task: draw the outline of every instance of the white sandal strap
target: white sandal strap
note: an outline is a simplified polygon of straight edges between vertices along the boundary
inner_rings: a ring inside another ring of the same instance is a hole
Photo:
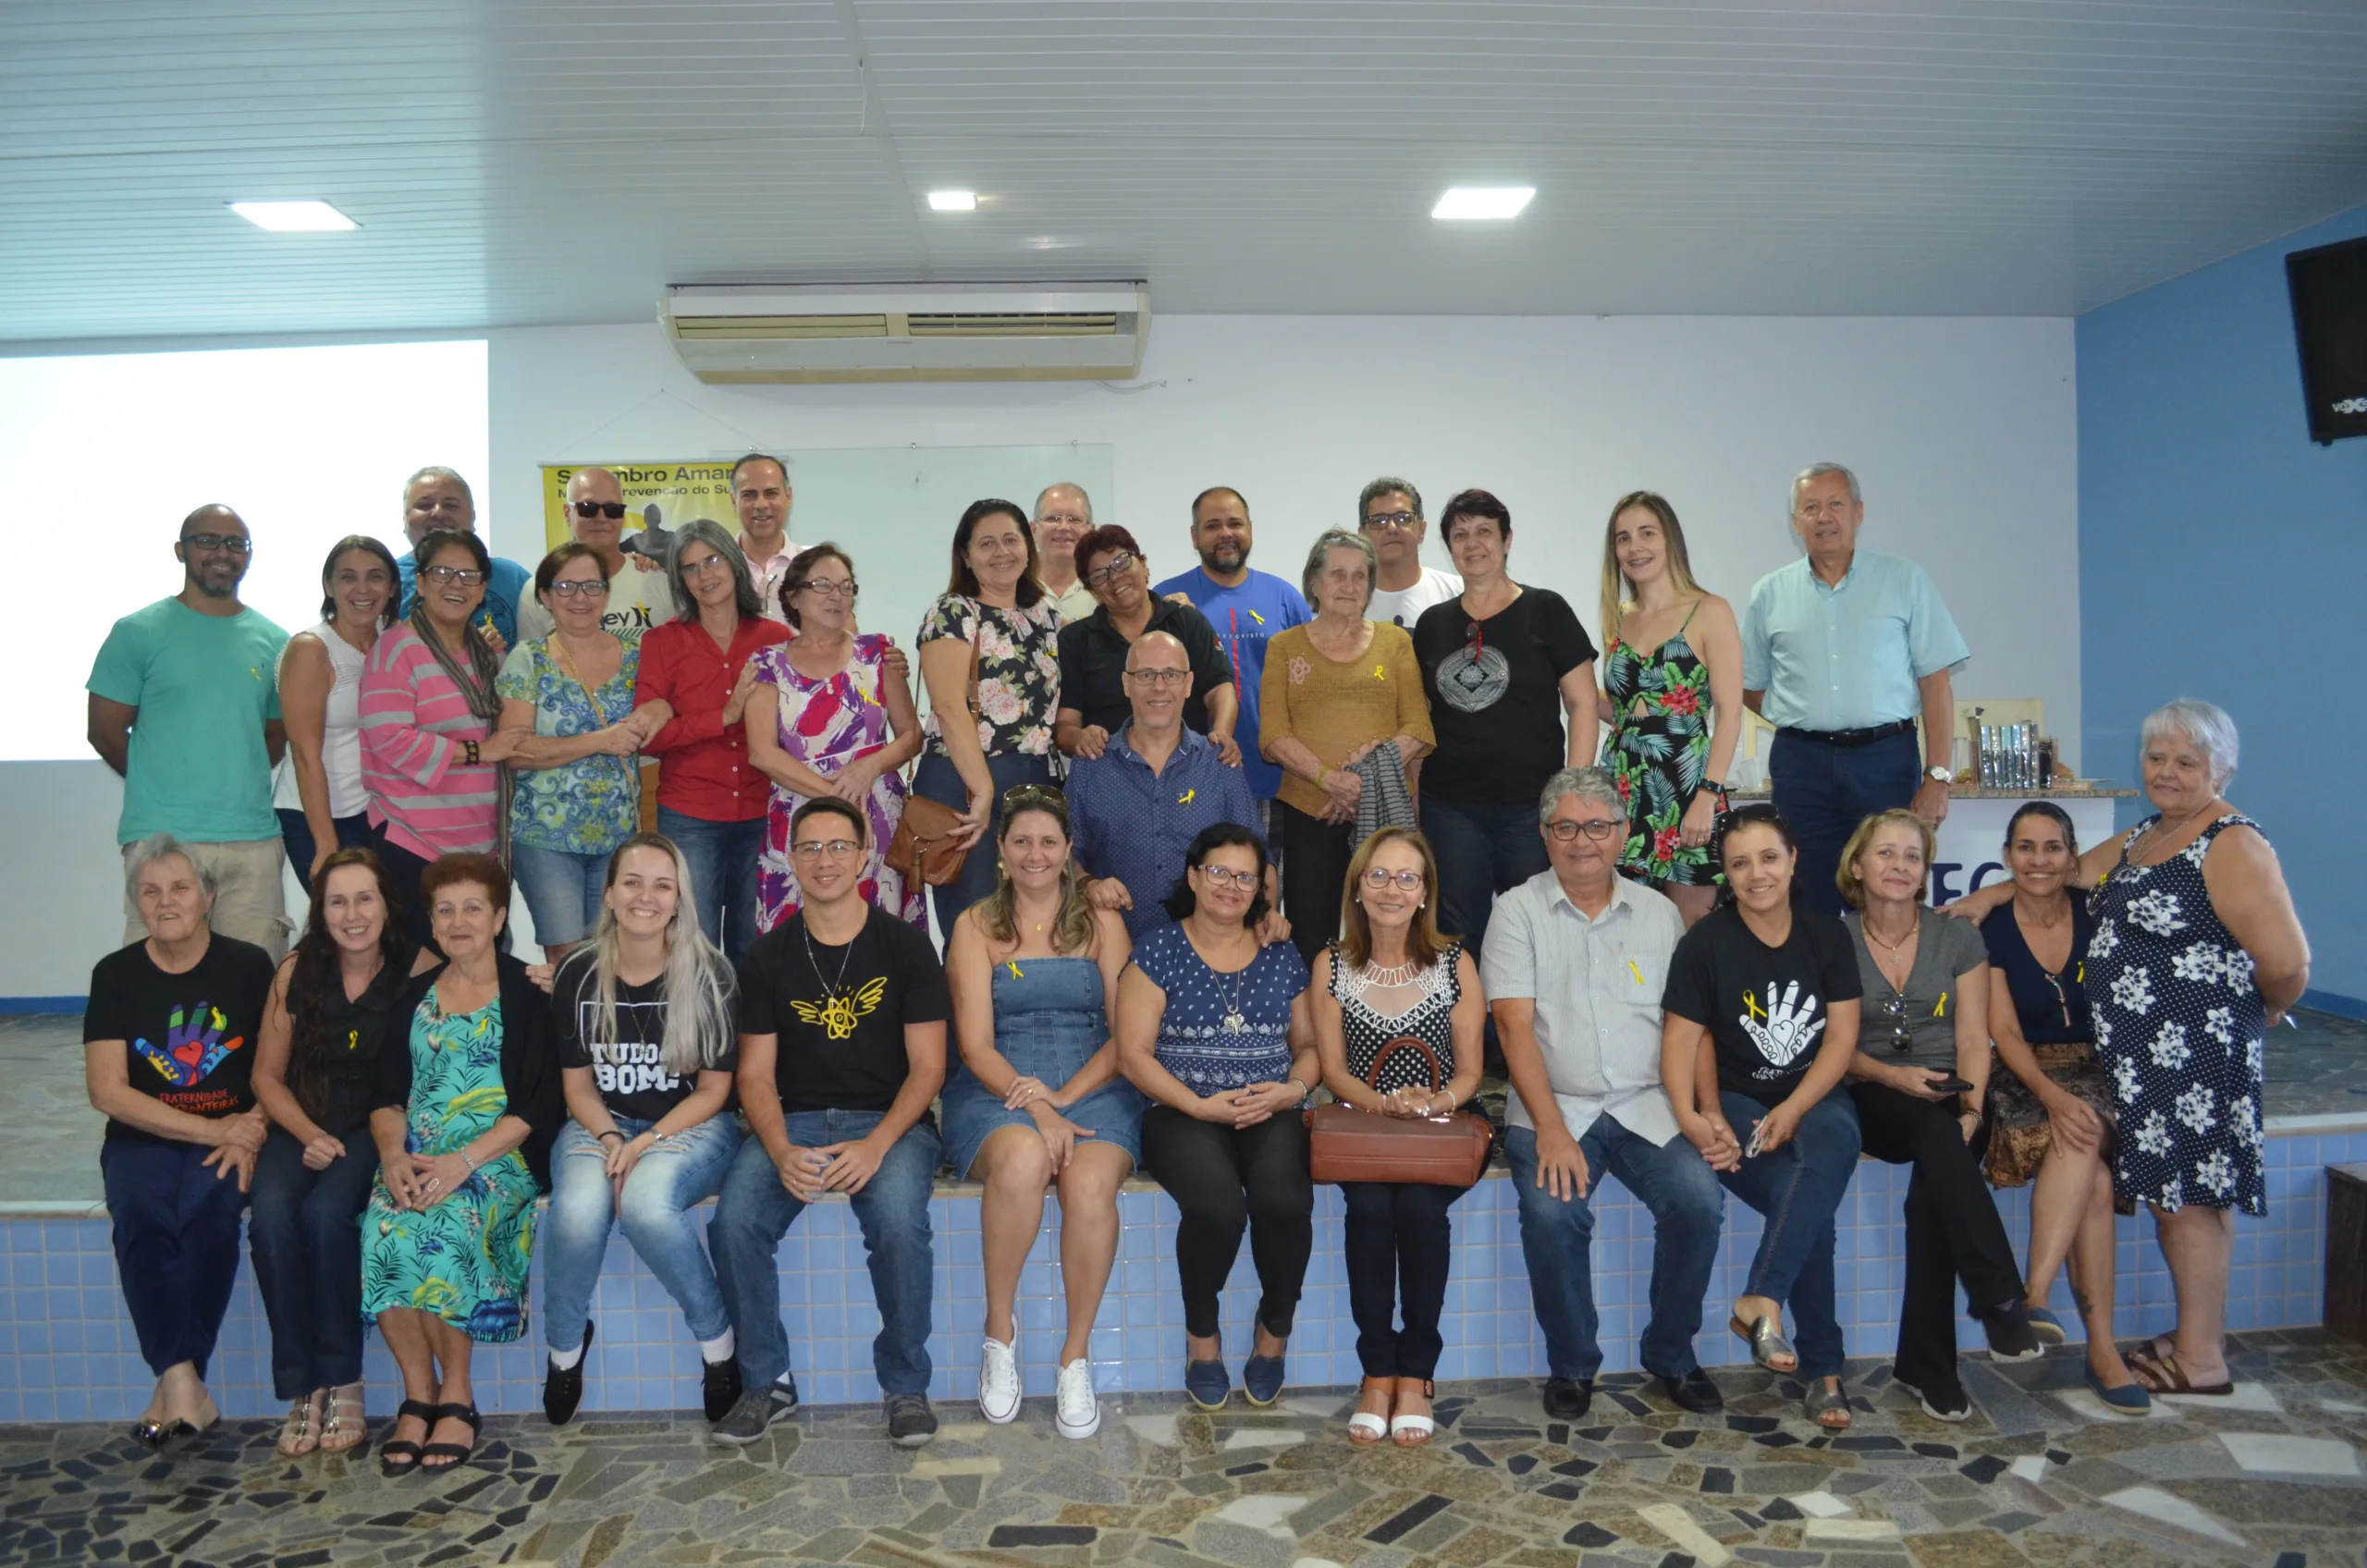
[[[1410,1431],[1430,1434],[1435,1432],[1436,1425],[1432,1417],[1422,1415],[1408,1415],[1392,1417],[1389,1427],[1392,1437],[1402,1431]]]
[[[1351,1415],[1348,1425],[1351,1432],[1368,1432],[1378,1437],[1386,1435],[1389,1429],[1388,1425],[1380,1415],[1372,1413],[1359,1411]]]

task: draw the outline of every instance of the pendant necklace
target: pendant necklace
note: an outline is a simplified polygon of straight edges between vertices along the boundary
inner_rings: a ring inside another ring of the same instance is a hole
[[[1249,965],[1245,966],[1233,976],[1234,983],[1226,1000],[1227,1010],[1220,1021],[1220,1025],[1225,1034],[1237,1035],[1246,1031],[1246,1022],[1241,1008],[1242,994],[1245,986]]]
[[[855,942],[851,939],[844,949],[836,981],[826,979],[819,967],[808,924],[801,920],[800,926],[809,962],[817,981],[823,985],[826,1009],[836,1005],[840,996],[839,985],[842,982]]]

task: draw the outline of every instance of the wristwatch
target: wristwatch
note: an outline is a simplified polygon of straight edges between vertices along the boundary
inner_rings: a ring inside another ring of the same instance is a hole
[[[1953,783],[1953,775],[1950,769],[1943,766],[1932,766],[1926,770],[1926,777],[1931,781],[1947,785]]]

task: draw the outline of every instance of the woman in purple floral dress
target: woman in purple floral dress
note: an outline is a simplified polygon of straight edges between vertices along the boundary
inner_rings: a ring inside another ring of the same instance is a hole
[[[792,642],[762,649],[752,662],[755,680],[745,709],[750,762],[772,780],[766,840],[758,868],[758,930],[768,931],[799,908],[799,892],[791,860],[790,825],[797,807],[816,795],[832,794],[865,807],[870,837],[860,890],[865,899],[892,915],[926,928],[923,892],[883,863],[901,812],[905,792],[900,767],[920,749],[921,730],[908,685],[902,674],[887,667],[890,638],[852,632],[856,586],[851,558],[828,543],[795,556],[780,585],[781,606],[798,634]]]

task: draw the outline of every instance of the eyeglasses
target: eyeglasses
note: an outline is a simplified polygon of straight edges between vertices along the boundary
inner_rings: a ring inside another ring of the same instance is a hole
[[[1421,870],[1408,869],[1392,872],[1382,868],[1373,867],[1365,872],[1361,879],[1365,886],[1377,891],[1384,889],[1392,884],[1405,891],[1418,890],[1425,885],[1426,876]]]
[[[1235,871],[1226,867],[1204,865],[1196,869],[1213,887],[1248,890],[1256,888],[1260,880],[1260,873],[1254,871]]]
[[[225,551],[233,555],[242,556],[251,553],[251,542],[247,536],[205,533],[182,534],[181,541],[184,545],[200,552]]]
[[[704,575],[717,571],[729,571],[730,564],[727,558],[719,554],[713,554],[702,560],[682,562],[681,570],[684,576]]]
[[[1906,999],[1903,996],[1895,996],[1882,1003],[1881,1012],[1888,1026],[1891,1047],[1897,1052],[1907,1052],[1915,1044]]]
[[[1086,573],[1085,580],[1089,587],[1103,587],[1123,576],[1136,561],[1136,557],[1128,551],[1119,550],[1108,557],[1103,565]]]
[[[792,845],[793,854],[809,859],[826,855],[835,859],[842,859],[852,855],[863,848],[859,841],[844,839],[836,839],[828,840],[801,840]]]
[[[1168,668],[1143,670],[1127,670],[1123,672],[1125,678],[1157,687],[1173,687],[1190,679],[1191,671]]]
[[[1033,805],[1046,807],[1065,813],[1066,805],[1064,791],[1055,787],[1035,784],[1024,784],[1008,789],[1001,798],[1006,813]]]
[[[851,602],[856,598],[860,587],[852,581],[839,582],[825,580],[808,580],[793,590],[811,593],[822,598],[842,597]]]
[[[1423,521],[1417,513],[1407,511],[1369,515],[1365,521],[1365,526],[1369,529],[1398,531],[1410,530]]]
[[[439,583],[458,583],[463,586],[474,586],[485,582],[487,572],[475,569],[461,569],[437,565],[425,568],[423,574]]]
[[[1036,522],[1040,525],[1062,525],[1083,528],[1091,526],[1089,519],[1076,513],[1049,512],[1036,518]]]
[[[1562,819],[1547,823],[1546,830],[1554,840],[1564,843],[1573,842],[1582,834],[1590,840],[1597,842],[1604,841],[1626,825],[1615,819],[1599,819],[1581,822]]]
[[[562,597],[574,597],[579,595],[604,594],[609,590],[610,584],[607,579],[570,580],[554,582],[550,586],[550,593]]]
[[[588,519],[603,516],[609,520],[621,520],[627,511],[623,502],[597,502],[586,500],[579,500],[570,504],[577,518]]]

